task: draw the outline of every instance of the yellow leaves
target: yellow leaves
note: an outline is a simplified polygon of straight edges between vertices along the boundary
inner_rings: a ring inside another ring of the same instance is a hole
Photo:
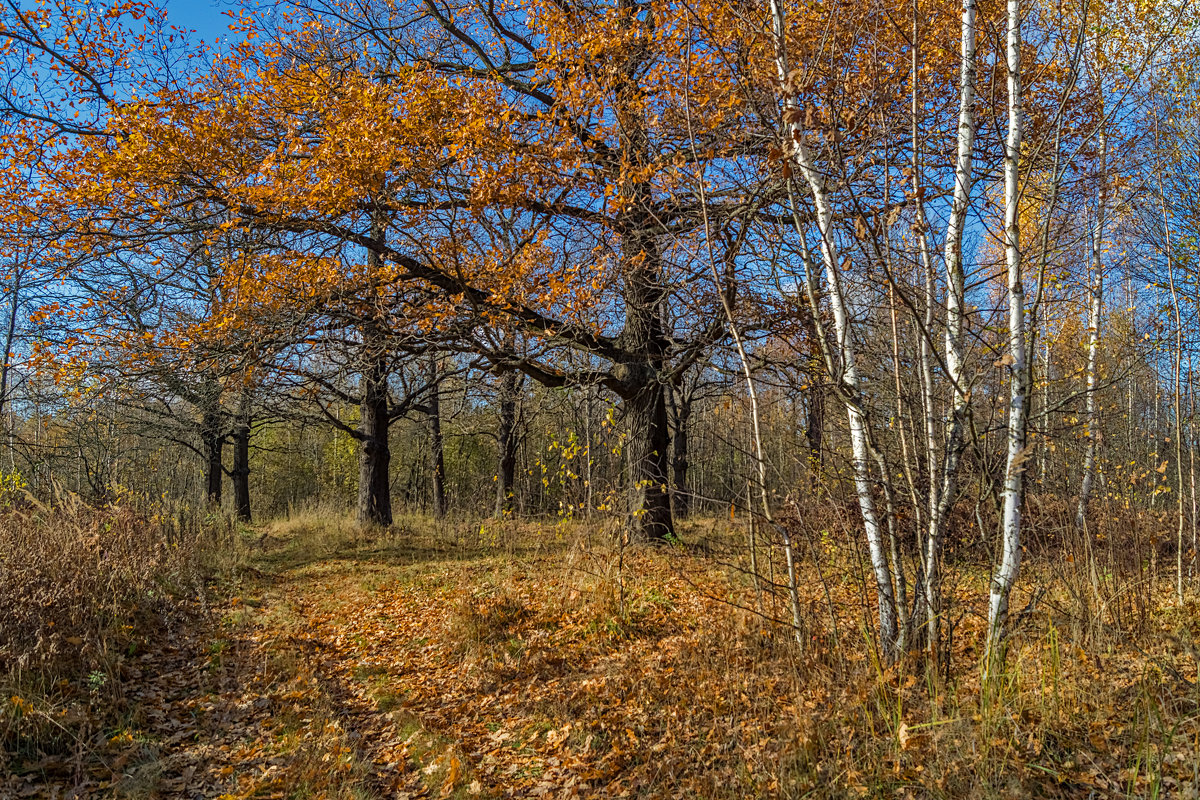
[[[451,756],[449,762],[447,773],[440,794],[441,797],[449,797],[456,787],[460,777],[462,769],[462,761],[456,756]]]

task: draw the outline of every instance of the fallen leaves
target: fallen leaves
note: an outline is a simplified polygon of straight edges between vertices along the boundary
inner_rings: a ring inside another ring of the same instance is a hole
[[[821,628],[821,608],[841,609],[847,626],[860,601],[853,581],[811,586],[812,648],[802,655],[761,621],[721,601],[739,591],[728,574],[703,557],[627,552],[620,582],[600,565],[556,552],[515,562],[486,559],[435,561],[414,565],[331,558],[264,581],[258,598],[227,603],[208,623],[196,620],[124,663],[130,725],[107,738],[82,778],[68,759],[44,759],[0,786],[2,796],[73,784],[79,798],[102,797],[145,784],[162,797],[283,798],[305,785],[314,797],[720,797],[875,794],[894,785],[902,797],[916,786],[946,797],[970,795],[983,781],[1059,787],[1058,795],[1149,791],[1152,781],[1184,792],[1195,757],[1188,688],[1171,675],[1196,675],[1182,651],[1164,638],[1154,654],[1112,648],[1104,654],[1033,635],[1014,642],[1013,674],[1031,677],[997,708],[981,704],[977,674],[970,667],[974,618],[962,620],[955,668],[958,711],[929,696],[926,681],[901,667],[878,674],[860,643],[837,641]],[[1178,734],[1146,727],[1172,713]],[[952,598],[963,607],[980,594],[965,585]],[[1163,619],[1163,635],[1180,636],[1177,622]]]

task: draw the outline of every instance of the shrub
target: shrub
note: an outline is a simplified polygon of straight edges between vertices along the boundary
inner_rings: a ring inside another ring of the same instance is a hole
[[[47,682],[81,675],[102,667],[114,650],[124,649],[149,621],[158,622],[201,584],[197,555],[201,527],[187,528],[172,520],[149,516],[121,507],[94,508],[70,499],[52,508],[43,506],[0,513],[0,681]]]

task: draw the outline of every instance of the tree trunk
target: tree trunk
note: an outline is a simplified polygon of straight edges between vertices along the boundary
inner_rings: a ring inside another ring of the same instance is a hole
[[[222,419],[218,410],[210,409],[203,413],[201,436],[205,459],[206,495],[207,502],[213,506],[219,506],[222,499],[223,471],[223,449],[225,437],[221,429]]]
[[[233,433],[234,447],[234,462],[231,476],[234,490],[235,510],[238,519],[248,522],[252,519],[249,483],[250,470],[249,457],[249,449],[251,434],[251,421],[248,401],[244,399],[243,406]]]
[[[670,435],[663,374],[668,343],[663,324],[666,293],[663,286],[661,245],[656,232],[659,226],[653,186],[643,178],[631,177],[654,163],[647,121],[646,96],[638,81],[649,56],[643,44],[632,48],[622,65],[623,79],[617,90],[617,109],[620,118],[618,158],[623,164],[617,193],[623,210],[619,213],[620,261],[625,318],[619,339],[627,356],[616,367],[622,390],[628,425],[626,456],[630,496],[631,532],[635,539],[661,542],[675,535],[669,495]],[[641,6],[633,0],[619,0],[618,7],[632,16],[641,13]]]
[[[390,446],[389,442],[390,420],[388,379],[390,370],[387,354],[378,338],[367,329],[364,333],[364,347],[360,404],[359,441],[358,523],[364,527],[387,527],[393,523],[393,515],[390,488]]]
[[[819,486],[820,470],[822,463],[823,436],[825,420],[826,390],[821,377],[822,368],[821,364],[820,347],[817,341],[819,333],[811,308],[808,313],[804,313],[802,321],[811,350],[808,367],[810,374],[807,411],[805,423],[805,434],[808,450],[808,464],[810,479],[810,490],[815,494]]]
[[[390,487],[390,399],[389,380],[391,369],[390,355],[382,333],[374,320],[368,320],[362,327],[361,369],[359,439],[359,475],[357,505],[357,520],[361,527],[389,527],[394,523]],[[384,307],[375,280],[377,271],[382,267],[382,259],[376,251],[370,250],[367,255],[367,264],[371,279],[370,294],[375,308]],[[383,241],[387,231],[387,221],[381,213],[372,215],[370,232],[373,238]]]
[[[1173,352],[1173,382],[1174,436],[1177,506],[1176,573],[1176,598],[1181,608],[1184,604],[1183,571],[1184,530],[1185,526],[1184,511],[1184,482],[1182,456],[1182,441],[1183,433],[1182,420],[1183,406],[1181,396],[1181,381],[1183,342],[1183,333],[1178,288],[1174,277],[1175,265],[1172,242],[1172,230],[1160,170],[1159,175],[1159,199],[1161,203],[1167,260],[1166,264],[1175,332],[1175,344]],[[1159,146],[1157,118],[1155,124],[1156,147]]]
[[[809,391],[809,411],[804,420],[804,439],[809,443],[809,467],[810,473],[809,486],[815,493],[821,478],[822,449],[824,441],[824,403],[826,403],[826,392],[822,385],[814,385]]]
[[[1080,492],[1076,514],[1076,525],[1081,531],[1084,527],[1094,478],[1098,433],[1098,361],[1104,285],[1102,254],[1105,220],[1107,169],[1107,139],[1102,129],[1099,139],[1101,153],[1100,184],[1097,190],[1097,217],[1093,232],[1090,291],[1088,319],[1088,351],[1086,369],[1086,416],[1085,427],[1086,443]]]
[[[674,423],[671,434],[671,467],[674,489],[672,510],[677,518],[684,519],[691,512],[691,494],[688,489],[688,426],[691,420],[691,399],[680,398],[678,402],[674,403]]]
[[[969,312],[966,297],[962,244],[973,186],[973,159],[976,135],[976,123],[974,113],[976,81],[977,13],[975,0],[964,0],[961,15],[961,59],[959,93],[960,106],[954,191],[945,239],[946,313],[945,362],[952,399],[952,409],[944,440],[938,434],[934,412],[932,360],[933,311],[935,283],[924,236],[921,241],[927,278],[925,330],[921,340],[923,383],[925,389],[927,458],[930,483],[927,528],[922,569],[924,578],[925,634],[928,650],[936,664],[942,653],[941,625],[943,609],[941,562],[946,522],[955,498],[960,459],[965,448],[970,409],[963,342],[965,321]],[[914,195],[920,195],[919,172],[914,168]],[[925,228],[924,207],[918,199],[919,220]],[[917,106],[914,96],[913,117],[916,126]]]
[[[428,413],[430,428],[431,464],[432,513],[437,518],[442,518],[446,512],[444,449],[444,440],[442,430],[440,412],[440,384],[437,373],[438,367],[436,359],[431,359],[430,363],[431,373],[432,389],[428,406]]]
[[[517,403],[521,384],[521,374],[515,371],[510,371],[502,375],[499,400],[498,462],[496,516],[500,517],[513,512],[518,438],[516,434]]]
[[[665,393],[670,389],[661,380],[666,345],[661,323],[662,293],[658,244],[650,233],[626,233],[624,241],[626,321],[621,338],[630,357],[619,366],[625,389],[623,397],[628,425],[626,457],[634,538],[646,541],[663,541],[674,535],[669,490],[670,430]]]
[[[663,542],[675,534],[668,487],[669,483],[668,470],[670,439],[664,388],[655,378],[648,374],[643,389],[632,394],[625,399],[629,436],[626,447],[627,478],[630,486],[632,521],[632,531],[635,539],[653,542]]]
[[[795,122],[786,122],[786,139],[792,160],[809,190],[816,212],[816,221],[821,240],[820,249],[833,318],[836,353],[829,351],[821,333],[817,338],[822,350],[826,374],[838,382],[837,389],[846,407],[852,452],[851,462],[855,486],[877,592],[880,649],[889,663],[899,656],[900,636],[895,579],[904,579],[899,565],[893,565],[886,547],[873,493],[874,481],[870,472],[872,449],[857,367],[851,316],[841,277],[842,265],[833,228],[834,215],[824,176],[815,163],[807,144],[804,130]],[[805,270],[805,283],[810,311],[819,330],[815,262],[806,243],[808,232],[799,221],[794,198],[790,198]],[[790,72],[787,56],[785,11],[780,0],[770,0],[777,72],[780,83],[786,83]],[[788,98],[789,111],[799,112],[795,98]]]
[[[21,301],[21,287],[23,274],[19,267],[14,271],[14,282],[11,292],[12,298],[7,321],[7,328],[4,339],[2,359],[0,363],[0,420],[6,419],[5,414],[8,404],[8,394],[11,360],[17,331],[16,327]]]
[[[1008,77],[1009,127],[1004,156],[1005,220],[1009,338],[1008,370],[1010,383],[1007,442],[1007,459],[1003,498],[1001,560],[991,581],[986,656],[986,672],[991,675],[1002,666],[1004,629],[1008,618],[1010,595],[1018,573],[1021,560],[1021,524],[1023,477],[1027,460],[1025,445],[1026,406],[1029,394],[1025,330],[1021,243],[1019,222],[1020,164],[1023,112],[1020,58],[1022,37],[1020,0],[1008,0],[1006,54]]]

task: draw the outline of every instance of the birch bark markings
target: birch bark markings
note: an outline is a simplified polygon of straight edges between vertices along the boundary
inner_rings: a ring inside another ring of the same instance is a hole
[[[1097,191],[1097,217],[1093,232],[1091,266],[1092,272],[1089,289],[1088,336],[1088,349],[1086,371],[1085,427],[1086,443],[1080,492],[1076,516],[1076,526],[1082,530],[1086,524],[1086,517],[1094,476],[1097,444],[1098,418],[1097,392],[1098,382],[1097,372],[1104,280],[1103,268],[1101,255],[1105,226],[1107,170],[1107,139],[1103,128],[1098,136],[1101,155],[1099,185]]]
[[[1021,154],[1023,106],[1021,66],[1022,20],[1019,0],[1007,0],[1006,58],[1009,120],[1007,138],[1004,149],[1005,252],[1007,271],[1007,282],[1009,353],[1006,359],[1010,382],[1006,468],[1003,494],[1001,560],[991,580],[987,640],[987,663],[989,672],[1000,664],[1004,629],[1008,616],[1010,594],[1018,573],[1021,560],[1021,509],[1023,497],[1023,474],[1027,460],[1025,445],[1026,405],[1029,395],[1024,312],[1024,296],[1019,215]]]
[[[785,99],[785,143],[809,190],[815,207],[817,225],[821,240],[821,251],[829,294],[840,367],[836,372],[833,364],[827,364],[831,375],[839,384],[847,410],[850,433],[855,489],[864,525],[878,595],[880,644],[885,655],[891,661],[898,656],[899,630],[897,609],[890,565],[873,497],[869,463],[869,445],[865,419],[859,404],[859,380],[849,314],[841,283],[838,250],[833,229],[833,211],[823,177],[816,168],[805,141],[805,134],[800,121],[803,115],[792,96]],[[786,40],[786,16],[780,0],[770,0],[777,75],[781,85],[788,84],[789,70]],[[819,313],[812,288],[813,270],[806,265],[811,310],[815,318]]]
[[[942,458],[938,458],[938,436],[933,424],[927,426],[930,478],[929,515],[924,562],[927,639],[930,651],[936,658],[940,641],[941,597],[940,564],[946,517],[955,495],[959,462],[965,444],[969,399],[964,366],[963,333],[967,311],[962,243],[973,185],[973,165],[976,131],[974,108],[977,73],[976,49],[977,0],[964,0],[961,15],[961,57],[955,181],[945,239],[946,307],[945,362],[952,398],[952,409]],[[924,224],[924,213],[920,210],[920,222]],[[925,334],[931,337],[932,331],[929,325]],[[932,308],[932,293],[927,301]],[[932,377],[925,378],[931,385]]]

